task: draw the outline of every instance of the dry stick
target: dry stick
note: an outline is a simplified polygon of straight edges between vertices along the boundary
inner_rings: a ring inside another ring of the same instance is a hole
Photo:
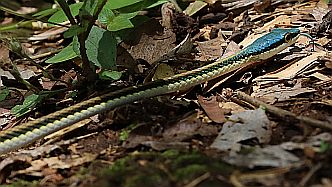
[[[318,120],[303,116],[299,116],[293,113],[276,107],[265,103],[254,98],[244,93],[245,92],[238,91],[237,93],[237,97],[240,99],[244,100],[249,103],[258,107],[262,106],[263,107],[269,112],[275,115],[286,119],[290,117],[304,123],[305,124],[329,130],[332,130],[332,124],[328,122]]]

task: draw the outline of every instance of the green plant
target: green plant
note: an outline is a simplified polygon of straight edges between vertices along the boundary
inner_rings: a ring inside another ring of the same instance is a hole
[[[57,1],[61,8],[50,17],[48,21],[60,24],[65,21],[69,20],[71,24],[70,28],[63,34],[67,38],[73,38],[73,41],[59,53],[45,62],[48,63],[59,63],[78,57],[82,58],[82,67],[83,75],[92,81],[96,78],[95,73],[95,68],[100,68],[99,77],[103,79],[119,79],[121,75],[116,68],[116,53],[117,45],[122,41],[122,37],[127,36],[123,32],[124,30],[130,32],[128,29],[132,28],[146,20],[147,19],[135,19],[138,23],[133,21],[136,17],[145,17],[139,15],[139,11],[157,6],[168,1],[166,0],[86,0],[82,2],[70,5],[69,5],[63,0],[57,0]],[[73,18],[78,15],[80,21],[78,22]],[[99,23],[97,27],[95,23]]]
[[[50,25],[54,25],[68,27],[68,29],[63,36],[72,42],[60,51],[59,53],[44,62],[51,64],[62,63],[75,58],[81,58],[81,71],[82,77],[86,79],[79,84],[87,83],[92,84],[95,82],[96,78],[118,80],[121,76],[121,72],[117,71],[116,64],[117,45],[121,42],[123,38],[130,33],[131,29],[147,20],[147,17],[139,15],[140,10],[151,8],[167,2],[167,0],[85,0],[73,4],[69,4],[64,0],[56,0],[58,8],[47,9],[30,16],[19,14],[11,10],[1,7],[0,8],[8,13],[13,14],[29,21],[24,21],[25,25],[30,21],[35,20],[47,22]],[[22,105],[15,106],[12,110],[13,114],[19,117],[29,112],[46,99],[60,91],[45,92],[33,87],[31,84],[23,79],[18,71],[13,71],[16,75],[16,79],[26,85],[28,89],[35,93],[25,98]],[[9,93],[6,88],[0,91],[1,100],[5,99]],[[29,57],[21,52],[21,50],[11,49],[16,53],[23,58]],[[43,70],[43,74],[47,75],[47,73],[42,67],[38,67]],[[8,27],[4,29],[19,27],[19,25]],[[46,16],[50,16],[47,21],[43,20]],[[63,22],[70,21],[70,26]],[[98,74],[96,74],[96,69],[99,69]]]

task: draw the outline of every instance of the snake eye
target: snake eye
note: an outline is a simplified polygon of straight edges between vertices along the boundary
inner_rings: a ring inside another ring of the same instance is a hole
[[[292,37],[291,37],[290,33],[288,33],[284,36],[285,42],[289,43],[290,42],[291,42]]]

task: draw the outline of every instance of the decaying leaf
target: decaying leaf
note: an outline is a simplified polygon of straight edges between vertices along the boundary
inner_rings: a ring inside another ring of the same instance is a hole
[[[324,56],[325,52],[323,51],[319,51],[321,52],[316,52],[309,56],[304,58],[297,62],[289,66],[278,71],[278,70],[274,73],[268,74],[255,78],[254,81],[260,82],[261,86],[263,84],[270,84],[272,80],[273,81],[287,80],[292,79],[308,70],[308,66],[311,69],[317,60],[319,56]]]
[[[323,151],[322,148],[322,144],[326,143],[327,144],[331,144],[332,142],[332,136],[330,133],[326,132],[308,138],[306,142],[285,142],[279,145],[284,149],[287,150],[292,150],[310,148],[314,151],[316,152],[320,152]]]
[[[222,129],[218,136],[214,141],[210,147],[225,151],[228,150],[238,150],[241,146],[241,142],[250,140],[257,139],[259,144],[265,144],[269,142],[271,137],[272,132],[271,127],[271,123],[262,109],[252,110],[246,111],[232,115],[226,123],[224,124]]]
[[[182,141],[188,140],[196,135],[205,136],[215,136],[218,132],[217,126],[204,124],[200,119],[198,119],[196,115],[192,115],[165,129],[161,136],[153,136],[149,134],[143,134],[135,133],[135,131],[132,131],[123,146],[127,148],[131,148],[135,147],[139,145],[151,146],[157,150],[162,150],[166,147],[171,147],[175,148],[183,146],[187,146],[187,144],[182,144]]]
[[[229,111],[233,114],[240,112],[244,112],[246,110],[243,107],[236,103],[232,102],[222,102],[218,104],[220,105],[219,106],[224,109],[224,110]]]
[[[301,94],[307,93],[311,93],[316,92],[316,90],[307,86],[308,87],[303,87],[301,82],[302,82],[300,78],[295,85],[291,87],[292,86],[287,86],[283,84],[280,84],[265,88],[261,88],[256,90],[252,93],[252,96],[258,97],[262,99],[266,102],[268,103],[272,103],[276,101],[284,101]]]
[[[37,176],[44,176],[44,175],[43,171],[47,168],[54,169],[52,170],[61,169],[67,169],[72,167],[81,165],[87,163],[88,163],[96,159],[97,155],[95,154],[86,153],[83,155],[73,155],[69,158],[65,158],[65,159],[58,157],[52,157],[35,160],[30,162],[31,166],[23,170],[20,170],[15,173],[18,174],[23,174]]]
[[[197,119],[196,115],[192,115],[188,117],[178,122],[178,123],[167,129],[165,131],[163,134],[163,137],[165,141],[170,141],[172,142],[177,141],[181,141],[192,138],[192,137],[196,135],[205,136],[213,136],[217,134],[218,130],[217,126],[204,124],[201,120]]]
[[[150,141],[146,141],[141,143],[141,145],[144,145],[150,147],[155,150],[160,151],[171,149],[184,150],[188,149],[190,145],[190,143],[186,142],[168,142]]]
[[[163,56],[167,54],[170,51],[176,46],[174,43],[176,41],[175,34],[169,30],[165,30],[162,34],[159,34],[161,25],[160,27],[159,23],[158,23],[150,21],[146,23],[145,27],[143,27],[144,25],[143,25],[139,28],[137,28],[137,34],[134,34],[136,38],[132,38],[133,42],[138,42],[138,44],[130,48],[129,52],[135,60],[136,59],[143,59],[152,64],[157,61]]]
[[[218,97],[214,96],[213,96],[209,98],[205,98],[201,96],[198,96],[198,101],[200,105],[211,120],[217,123],[222,123],[226,120],[224,115],[225,111],[219,106],[219,103],[216,98]]]
[[[264,148],[254,147],[252,152],[245,154],[232,153],[232,154],[224,158],[225,161],[233,165],[251,168],[260,166],[263,167],[289,167],[293,165],[293,164],[297,164],[301,163],[300,159],[294,155],[286,151],[279,146],[278,145],[276,146],[269,146]]]
[[[217,36],[219,37],[213,39],[202,42],[197,42],[198,48],[200,50],[201,54],[202,55],[198,58],[203,61],[212,60],[220,58],[220,57],[223,52],[222,46],[225,42],[223,38],[221,36]]]

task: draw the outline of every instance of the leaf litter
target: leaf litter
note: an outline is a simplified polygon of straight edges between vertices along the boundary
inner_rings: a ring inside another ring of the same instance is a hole
[[[184,5],[168,4],[162,12],[147,9],[153,13],[149,21],[138,27],[131,28],[134,34],[129,34],[118,48],[117,68],[121,74],[121,79],[100,86],[94,95],[100,95],[106,87],[116,91],[126,86],[162,78],[199,67],[222,56],[225,57],[239,50],[275,27],[298,27],[304,32],[310,32],[319,46],[315,46],[313,51],[309,40],[301,36],[297,43],[267,62],[225,75],[220,80],[177,93],[164,97],[138,102],[118,108],[109,113],[93,116],[99,120],[89,120],[41,140],[27,148],[3,156],[0,163],[1,183],[14,184],[18,181],[38,181],[39,185],[92,186],[96,181],[113,186],[138,186],[140,180],[137,174],[147,170],[153,182],[144,177],[147,186],[191,186],[199,186],[211,182],[221,185],[236,186],[254,185],[258,186],[331,186],[331,134],[328,128],[319,128],[315,126],[308,126],[305,120],[301,121],[302,116],[332,125],[331,100],[330,45],[331,41],[328,28],[331,11],[326,1],[307,1],[303,2],[269,1],[259,2],[255,1],[218,1],[191,2],[183,12],[178,9]],[[22,46],[28,46],[29,55],[45,67],[56,79],[45,78],[39,67],[16,56],[12,56],[9,50],[1,45],[1,65],[9,60],[16,63],[21,77],[39,89],[55,90],[61,88],[66,90],[42,101],[37,105],[29,105],[23,109],[30,118],[36,118],[91,97],[83,92],[70,91],[73,82],[81,79],[77,70],[81,65],[72,48],[70,59],[67,54],[60,62],[46,61],[55,49],[65,48],[70,41],[61,36],[68,28],[49,25],[27,37]],[[0,104],[0,111],[9,112],[6,106],[23,104],[23,100],[10,100],[10,97],[18,97],[14,92],[26,98],[34,94],[12,77],[9,68],[1,66],[0,73],[0,93],[5,98]],[[242,100],[231,94],[224,95],[220,87],[234,91],[243,90],[251,97],[286,110],[300,117],[294,120],[290,114],[279,118],[283,113],[276,114],[265,108],[254,109],[255,105],[246,100]],[[1,117],[1,129],[16,125],[14,117],[4,113]],[[228,164],[233,167],[230,172],[224,173],[222,167],[215,170],[216,165]],[[197,157],[196,153],[202,154],[215,162],[212,166],[203,158]],[[92,53],[94,63],[99,63],[98,53]],[[122,166],[128,164],[127,168],[131,169],[130,175],[126,175],[126,169]],[[17,20],[9,15],[5,23]],[[110,55],[103,46],[100,53]],[[104,65],[115,70],[114,63],[108,64]],[[246,72],[251,75],[243,82]],[[158,20],[169,21],[160,24]],[[105,171],[101,176],[100,170]],[[116,172],[122,175],[117,177]],[[140,167],[130,168],[136,165]]]

